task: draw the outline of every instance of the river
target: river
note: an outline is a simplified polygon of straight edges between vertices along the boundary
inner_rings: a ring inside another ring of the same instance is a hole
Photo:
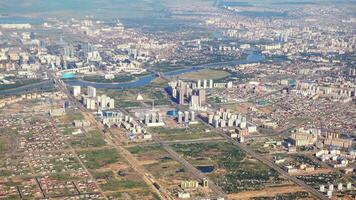
[[[145,76],[141,77],[137,80],[132,82],[122,83],[102,83],[90,82],[82,80],[71,80],[65,81],[67,85],[72,86],[78,85],[79,86],[91,86],[96,88],[105,89],[113,89],[124,88],[141,87],[147,85],[153,81],[156,78],[154,74],[152,74]],[[264,60],[263,56],[254,52],[250,54],[249,54],[245,60],[236,60],[223,62],[204,64],[180,70],[172,71],[164,73],[165,78],[166,77],[172,77],[206,68],[218,68],[224,66],[228,67],[229,66],[234,66],[239,64],[254,63],[259,62]]]
[[[153,74],[142,76],[137,80],[132,82],[122,83],[102,83],[90,82],[82,80],[68,80],[64,82],[71,87],[76,85],[85,87],[90,86],[101,89],[113,89],[126,88],[141,87],[147,85],[153,81],[157,77]],[[229,66],[234,66],[239,64],[254,63],[259,62],[264,60],[264,57],[262,55],[255,52],[251,52],[246,59],[242,60],[237,60],[222,62],[212,63],[195,66],[190,67],[190,68],[173,71],[167,72],[163,75],[167,77],[172,77],[206,68],[218,68],[224,66],[228,67]],[[16,88],[7,90],[0,91],[0,95],[10,95],[26,93],[31,91],[40,90],[47,88],[53,85],[51,82],[45,81],[43,82],[37,83]]]
[[[45,81],[43,81],[27,85],[22,86],[20,87],[4,90],[0,91],[0,95],[11,95],[27,93],[29,92],[46,90],[51,88],[55,85],[49,80]]]

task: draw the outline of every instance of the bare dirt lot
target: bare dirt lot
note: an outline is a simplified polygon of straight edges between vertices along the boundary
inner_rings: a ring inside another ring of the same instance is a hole
[[[234,194],[232,194],[228,195],[228,199],[235,200],[245,200],[256,197],[273,197],[280,194],[288,193],[292,193],[301,191],[305,191],[302,187],[296,186],[280,186],[282,187],[265,188],[267,189],[252,191],[246,191]]]

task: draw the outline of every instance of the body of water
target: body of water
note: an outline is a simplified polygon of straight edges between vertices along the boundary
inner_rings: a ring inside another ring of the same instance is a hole
[[[53,85],[52,81],[48,80],[49,81],[45,81],[28,85],[23,86],[11,89],[7,89],[7,90],[0,91],[0,95],[12,95],[21,94],[29,92],[45,90],[52,88],[53,88],[54,84]]]
[[[196,166],[196,167],[200,172],[205,173],[210,173],[214,171],[214,166]]]
[[[44,23],[44,20],[36,18],[25,17],[15,16],[1,16],[0,19],[0,24],[29,24],[36,25]]]
[[[286,12],[282,12],[266,11],[242,11],[237,13],[240,15],[244,15],[242,16],[257,18],[257,17],[261,17],[265,18],[266,17],[268,18],[277,17],[281,18],[288,17],[288,13]]]
[[[200,70],[200,69],[209,68],[214,68],[234,66],[241,64],[254,63],[259,62],[264,60],[264,57],[262,55],[255,52],[251,52],[247,57],[245,60],[236,60],[216,63],[212,63],[195,66],[187,69],[178,70],[164,73],[164,76],[168,77],[172,77],[183,74]],[[90,82],[82,80],[72,80],[66,81],[66,84],[72,86],[78,85],[81,86],[90,86],[103,89],[113,89],[124,88],[141,87],[147,85],[153,81],[156,78],[154,74],[144,76],[133,82],[123,83],[100,83]]]
[[[145,75],[141,77],[137,80],[132,82],[122,83],[102,83],[90,82],[82,80],[69,80],[64,82],[69,86],[81,86],[85,87],[90,86],[95,87],[99,89],[115,89],[130,88],[141,87],[149,84],[156,78],[155,74]],[[222,67],[235,66],[239,64],[254,63],[262,61],[265,59],[261,54],[254,52],[250,52],[246,59],[242,60],[237,60],[222,62],[206,64],[190,67],[190,68],[173,71],[162,73],[167,77],[172,77],[191,72],[197,71],[206,68],[217,68]],[[9,95],[20,94],[36,90],[42,90],[54,85],[50,82],[46,81],[44,82],[38,83],[24,86],[17,88],[1,91],[0,90],[0,95]]]

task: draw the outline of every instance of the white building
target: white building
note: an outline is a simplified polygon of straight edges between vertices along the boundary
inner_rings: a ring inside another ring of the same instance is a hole
[[[96,88],[89,86],[88,87],[88,96],[91,97],[96,97]]]
[[[81,86],[73,86],[73,92],[72,92],[75,97],[77,97],[81,95]]]

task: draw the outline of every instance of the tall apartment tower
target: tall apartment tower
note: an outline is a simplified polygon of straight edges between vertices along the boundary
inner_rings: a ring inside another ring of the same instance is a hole
[[[179,111],[178,114],[178,123],[180,123],[180,125],[183,121],[183,112]]]
[[[179,91],[178,89],[178,96],[177,94],[178,98],[178,102],[180,105],[184,104],[184,93],[181,88]]]
[[[189,113],[190,112],[186,111],[184,113],[184,122],[187,123],[189,122]]]
[[[206,91],[201,89],[201,90],[198,91],[199,98],[200,104],[200,105],[204,105],[206,102]]]
[[[73,95],[74,96],[76,97],[81,95],[81,86],[73,86],[73,93],[72,91]]]
[[[205,80],[207,79],[203,80],[203,87],[204,89],[207,88],[207,80]]]
[[[213,80],[211,78],[209,81],[209,88],[213,88]]]
[[[197,88],[200,89],[201,87],[201,80],[198,80],[197,83]]]
[[[88,87],[88,96],[91,97],[96,97],[96,88],[89,86]]]

